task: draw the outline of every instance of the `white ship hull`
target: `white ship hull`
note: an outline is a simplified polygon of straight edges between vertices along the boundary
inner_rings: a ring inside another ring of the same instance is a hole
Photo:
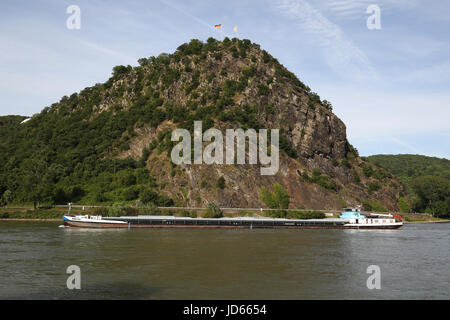
[[[87,215],[83,216],[63,216],[63,221],[65,226],[81,228],[128,228],[128,223],[123,221],[105,220],[100,216],[92,216]]]

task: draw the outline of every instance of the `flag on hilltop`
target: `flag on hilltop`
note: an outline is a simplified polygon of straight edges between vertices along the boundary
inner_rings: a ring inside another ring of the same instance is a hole
[[[220,29],[221,28],[221,24],[217,24],[216,26],[215,24],[215,28]]]

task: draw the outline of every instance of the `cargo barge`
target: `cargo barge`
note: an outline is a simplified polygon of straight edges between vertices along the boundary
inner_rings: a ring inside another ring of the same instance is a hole
[[[400,228],[403,224],[400,217],[396,216],[375,214],[361,215],[358,210],[350,209],[346,209],[339,218],[311,219],[260,218],[252,217],[197,218],[168,216],[129,216],[113,217],[91,216],[87,215],[83,216],[72,216],[68,215],[63,217],[64,226],[87,228],[245,228],[249,229],[266,228],[279,229],[277,228],[298,229],[395,229]]]

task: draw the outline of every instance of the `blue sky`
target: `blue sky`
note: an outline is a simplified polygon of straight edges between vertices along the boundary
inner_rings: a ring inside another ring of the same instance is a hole
[[[137,65],[137,59],[165,52],[171,53],[182,43],[194,38],[205,40],[211,36],[219,39],[224,36],[247,38],[261,45],[323,98],[331,101],[335,112],[346,124],[349,141],[364,155],[383,153],[411,153],[450,158],[450,1],[392,0],[331,0],[279,0],[179,1],[175,0],[123,1],[2,0],[0,4],[0,115],[14,114],[31,115],[56,102],[62,97],[108,79],[114,65]],[[369,15],[365,11],[370,4],[377,4],[381,9],[381,30],[369,30],[365,24]],[[66,26],[67,15],[66,10],[69,5],[78,5],[81,10],[81,30],[69,30]],[[213,28],[214,24],[222,24],[221,32]],[[234,25],[238,27],[237,35],[233,30]]]

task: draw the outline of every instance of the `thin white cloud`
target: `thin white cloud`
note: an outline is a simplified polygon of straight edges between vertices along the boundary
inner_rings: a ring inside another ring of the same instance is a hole
[[[376,1],[370,0],[339,0],[335,1],[321,0],[316,1],[318,7],[325,12],[330,13],[336,16],[348,19],[364,19],[367,17],[366,10],[369,5],[375,4],[380,6],[383,14],[390,14],[399,10],[403,11],[417,7],[419,4],[419,0],[380,0]]]
[[[138,58],[129,56],[119,51],[113,50],[102,45],[101,44],[79,39],[78,42],[88,48],[93,50],[102,55],[106,54],[113,58],[123,61],[123,64],[132,64],[136,62]]]
[[[347,15],[353,15],[357,13],[361,14],[366,10],[362,10],[365,6],[360,2],[364,2],[362,1],[345,1],[340,0],[342,1],[336,1],[328,2],[327,5],[328,9],[338,14],[349,16]]]
[[[364,52],[349,40],[339,26],[328,19],[318,10],[313,7],[305,0],[283,0],[276,5],[283,15],[292,20],[294,25],[301,31],[309,35],[311,43],[320,45],[322,55],[323,55],[328,66],[343,77],[349,77],[358,79],[365,78],[372,78],[377,76],[375,69],[373,68]],[[299,41],[305,41],[302,37]]]
[[[405,148],[411,152],[415,153],[416,154],[424,154],[426,153],[422,151],[415,147],[411,145],[406,142],[394,137],[389,138],[387,139]]]

